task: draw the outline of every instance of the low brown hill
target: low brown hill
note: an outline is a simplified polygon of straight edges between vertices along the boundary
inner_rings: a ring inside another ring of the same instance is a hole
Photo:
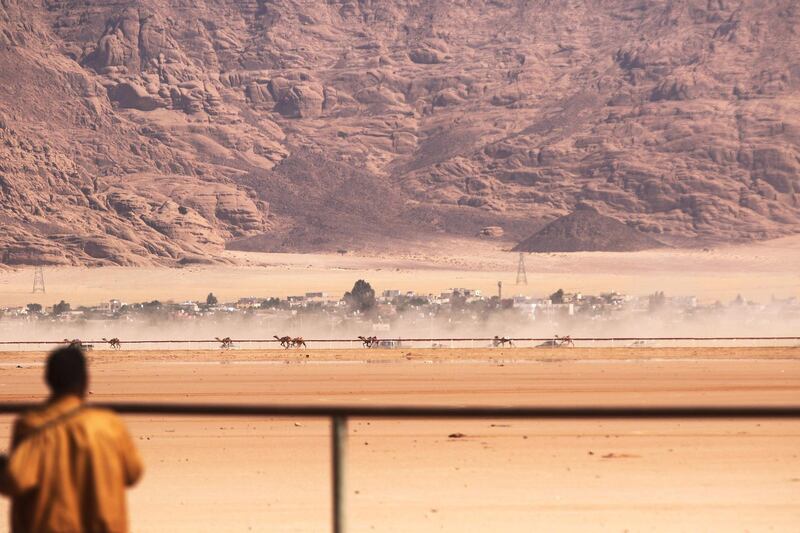
[[[609,251],[620,252],[635,251],[663,247],[663,243],[615,219],[601,214],[592,207],[580,206],[575,211],[555,220],[516,246],[512,251],[529,252],[567,252],[590,251]]]

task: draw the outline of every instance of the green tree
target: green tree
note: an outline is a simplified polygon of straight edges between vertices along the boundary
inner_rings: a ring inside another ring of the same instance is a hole
[[[344,298],[351,310],[363,312],[373,309],[376,303],[375,292],[369,283],[364,280],[358,280],[354,285],[351,291],[345,293]]]
[[[212,293],[209,293],[206,299],[206,304],[210,306],[214,306],[218,304],[218,300],[216,296]]]
[[[558,289],[555,293],[551,294],[550,297],[551,303],[556,304],[562,304],[564,300],[564,293],[563,289]]]
[[[270,297],[270,298],[262,301],[260,305],[261,309],[266,309],[279,308],[281,305],[281,300],[276,297]]]
[[[64,300],[61,300],[60,303],[53,305],[53,315],[61,315],[70,312],[71,308],[70,304],[65,302]]]
[[[41,304],[35,303],[29,303],[31,304],[27,304],[27,309],[29,314],[38,314],[42,312],[43,308]]]
[[[454,291],[451,295],[450,300],[450,304],[451,310],[456,311],[460,311],[465,309],[466,305],[467,297],[462,293],[458,291]]]

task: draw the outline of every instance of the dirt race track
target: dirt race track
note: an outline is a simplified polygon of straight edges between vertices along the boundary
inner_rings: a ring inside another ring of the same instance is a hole
[[[491,420],[397,421],[351,420],[348,459],[348,532],[704,531],[796,531],[800,520],[800,421],[751,420],[739,421],[519,421]],[[97,351],[92,354],[91,400],[380,405],[410,404],[441,405],[786,405],[800,403],[800,348],[693,348],[689,349],[433,350],[369,350],[122,352]],[[133,532],[271,531],[325,532],[329,527],[328,422],[320,420],[163,417],[127,417],[148,467],[144,481],[129,494]],[[0,401],[29,401],[43,398],[42,353],[2,352],[0,360]],[[0,419],[0,440],[9,442],[10,418]],[[6,531],[7,504],[0,506],[0,531]]]

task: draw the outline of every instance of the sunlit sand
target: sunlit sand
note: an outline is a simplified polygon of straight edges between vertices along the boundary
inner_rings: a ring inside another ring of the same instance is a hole
[[[552,530],[583,531],[767,530],[792,532],[800,521],[800,422],[763,420],[713,421],[393,421],[351,420],[347,472],[349,531],[432,532],[492,531],[502,521],[502,531],[519,532]],[[133,352],[92,352],[92,401],[139,401],[395,405],[400,404],[471,405],[789,405],[800,397],[800,348],[620,350],[579,348],[552,350],[314,350]],[[148,464],[144,481],[130,493],[133,532],[258,531],[325,531],[329,526],[329,475],[328,422],[320,420],[159,417],[126,417]],[[3,353],[7,365],[0,366],[0,401],[31,401],[42,397],[41,353]],[[0,440],[9,439],[10,419],[0,423]],[[0,509],[0,531],[5,531],[7,502]]]

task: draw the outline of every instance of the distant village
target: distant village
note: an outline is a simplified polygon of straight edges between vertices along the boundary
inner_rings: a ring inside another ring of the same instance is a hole
[[[490,295],[468,288],[453,288],[438,294],[419,294],[411,291],[385,290],[377,294],[367,281],[360,280],[344,295],[315,292],[281,298],[265,296],[251,296],[228,302],[220,301],[212,292],[200,300],[129,302],[113,299],[94,306],[74,306],[64,300],[45,307],[36,303],[18,307],[0,307],[0,325],[5,332],[21,321],[86,324],[114,321],[134,323],[180,323],[189,321],[243,319],[268,329],[302,329],[312,323],[322,325],[316,331],[330,331],[333,336],[348,331],[387,337],[405,328],[436,323],[440,332],[442,324],[454,330],[495,323],[498,330],[505,323],[523,327],[527,324],[553,324],[570,331],[571,324],[602,324],[639,317],[654,316],[675,322],[688,322],[734,313],[767,323],[777,320],[800,320],[800,302],[794,297],[783,299],[772,297],[760,304],[739,297],[729,302],[699,303],[696,297],[675,297],[658,292],[642,297],[611,292],[593,295],[557,290],[544,297]]]

